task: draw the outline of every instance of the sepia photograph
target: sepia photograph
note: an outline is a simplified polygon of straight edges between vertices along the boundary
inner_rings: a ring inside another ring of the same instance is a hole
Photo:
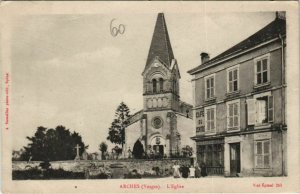
[[[222,192],[221,182],[232,181],[245,181],[256,192],[282,191],[286,189],[283,180],[293,177],[289,163],[292,158],[290,138],[296,125],[291,125],[292,114],[288,108],[293,101],[289,101],[290,84],[288,71],[290,54],[288,37],[291,20],[286,9],[239,11],[216,12],[206,11],[205,7],[197,12],[182,11],[175,9],[156,9],[150,12],[118,11],[103,11],[88,13],[73,12],[69,13],[52,13],[14,14],[1,29],[0,55],[2,84],[2,138],[7,146],[3,156],[6,160],[4,174],[8,175],[10,184],[27,184],[38,180],[74,183],[81,180],[87,184],[106,179],[108,185],[115,184],[118,192],[200,192],[199,187],[192,188],[188,182],[204,184],[207,192]],[[219,182],[214,189],[210,190],[214,181]],[[5,140],[5,133],[9,135],[9,140]],[[78,183],[70,187],[77,189]],[[295,43],[300,41],[297,36]]]

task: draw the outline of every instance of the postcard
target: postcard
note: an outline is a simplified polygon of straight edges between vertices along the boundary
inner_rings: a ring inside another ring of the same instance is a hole
[[[299,192],[299,44],[298,2],[99,2],[24,2],[1,2],[0,7],[1,128],[2,151],[1,156],[2,193],[198,193],[255,192],[264,193]]]

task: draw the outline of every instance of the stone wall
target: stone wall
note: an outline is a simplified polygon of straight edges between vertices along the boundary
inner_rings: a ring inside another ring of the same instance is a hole
[[[95,160],[77,161],[56,161],[50,162],[52,168],[57,169],[61,168],[67,171],[80,172],[84,172],[85,170],[98,168],[103,167],[108,168],[112,164],[122,164],[130,170],[136,169],[142,174],[146,171],[151,171],[153,167],[159,167],[159,169],[164,171],[166,169],[170,170],[176,161],[177,161],[179,165],[190,165],[192,161],[188,158],[181,159],[170,159],[152,160],[140,159],[112,160],[105,160],[99,161]],[[38,167],[41,161],[33,161],[29,162],[25,161],[12,161],[12,170],[24,170],[36,167]]]

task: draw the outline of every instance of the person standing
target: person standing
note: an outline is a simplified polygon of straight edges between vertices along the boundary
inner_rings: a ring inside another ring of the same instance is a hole
[[[205,163],[202,163],[201,166],[201,176],[203,177],[207,176],[207,172]]]
[[[190,172],[189,177],[190,178],[195,178],[195,167],[192,165],[190,165],[189,172]]]
[[[183,179],[184,178],[188,178],[190,171],[189,172],[189,167],[187,165],[183,165],[182,168],[181,172],[182,174]]]
[[[195,178],[200,178],[201,176],[201,170],[198,163],[196,163],[195,168]]]
[[[128,153],[128,158],[131,159],[132,157],[132,152],[129,146]]]
[[[180,178],[180,174],[179,170],[180,166],[179,167],[178,162],[175,162],[175,163],[172,168],[173,168],[173,177],[176,178]]]

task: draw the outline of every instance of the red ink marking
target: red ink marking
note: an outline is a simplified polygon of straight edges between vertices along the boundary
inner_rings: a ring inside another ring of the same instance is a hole
[[[283,187],[282,183],[253,183],[252,186],[256,188],[266,188],[264,189],[269,188],[278,188]]]
[[[10,78],[9,73],[6,73],[5,76],[5,123],[6,127],[5,127],[7,131],[9,128],[9,104],[10,106],[9,97],[9,86]]]

